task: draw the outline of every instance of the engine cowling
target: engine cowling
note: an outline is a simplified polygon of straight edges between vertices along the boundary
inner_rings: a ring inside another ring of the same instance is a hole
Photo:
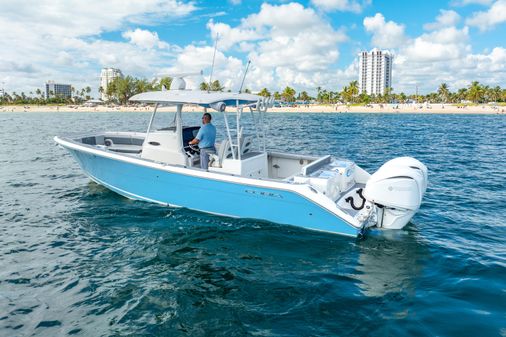
[[[366,184],[363,194],[367,200],[375,204],[378,208],[378,222],[376,226],[391,229],[399,229],[405,226],[411,219],[420,206],[427,187],[428,179],[428,175],[426,166],[416,159],[409,157],[400,157],[391,160],[382,165],[369,179]]]

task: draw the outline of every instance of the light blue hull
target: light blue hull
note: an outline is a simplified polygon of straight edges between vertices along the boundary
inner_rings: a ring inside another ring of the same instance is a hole
[[[183,174],[171,172],[125,161],[114,159],[70,148],[66,148],[77,161],[83,170],[95,181],[118,193],[130,198],[161,203],[216,214],[235,217],[260,219],[282,224],[287,224],[309,229],[323,231],[344,235],[357,236],[358,230],[340,218],[301,195],[293,191],[242,184],[197,177],[190,174]]]

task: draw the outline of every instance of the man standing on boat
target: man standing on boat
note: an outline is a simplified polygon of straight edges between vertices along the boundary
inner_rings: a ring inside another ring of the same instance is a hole
[[[188,143],[192,145],[198,144],[200,151],[200,164],[202,169],[208,169],[209,157],[210,154],[216,154],[215,144],[216,134],[216,130],[215,126],[211,122],[212,118],[211,114],[206,112],[202,117],[202,121],[203,125],[199,130],[198,134],[193,140]]]

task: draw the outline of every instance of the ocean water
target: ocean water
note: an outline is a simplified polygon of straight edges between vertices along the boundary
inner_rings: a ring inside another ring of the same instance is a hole
[[[506,117],[497,115],[323,114],[269,114],[270,149],[319,154],[329,153],[353,160],[371,172],[392,157],[407,155],[416,157],[428,166],[430,183],[422,207],[407,227],[401,231],[372,232],[363,240],[304,230],[289,226],[251,220],[238,220],[129,200],[89,181],[66,152],[53,144],[52,136],[86,134],[104,130],[142,131],[146,128],[149,113],[0,113],[0,336],[405,336],[506,336]],[[185,115],[189,121],[199,122],[200,113]],[[221,130],[223,122],[218,116],[215,122]]]

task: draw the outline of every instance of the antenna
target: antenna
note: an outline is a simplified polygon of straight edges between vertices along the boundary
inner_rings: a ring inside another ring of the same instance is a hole
[[[216,35],[215,46],[213,55],[212,66],[210,75],[209,80],[208,92],[210,91],[212,82],[212,78],[215,61],[215,58],[217,47],[218,42],[219,38],[219,34],[217,33]]]
[[[241,92],[244,84],[245,78],[246,77],[249,67],[249,66],[251,62],[249,59],[246,67],[246,68],[241,84],[239,91],[240,94]]]

